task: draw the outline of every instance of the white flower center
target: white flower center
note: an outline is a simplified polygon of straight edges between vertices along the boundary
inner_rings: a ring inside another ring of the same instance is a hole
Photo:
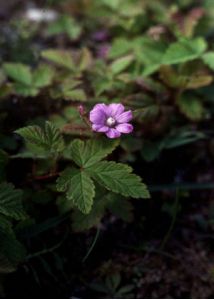
[[[107,118],[106,123],[107,126],[111,127],[115,125],[116,124],[116,120],[112,117],[108,117],[110,118]]]

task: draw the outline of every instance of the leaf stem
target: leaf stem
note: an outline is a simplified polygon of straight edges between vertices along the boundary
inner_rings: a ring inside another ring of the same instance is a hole
[[[94,248],[95,245],[98,239],[100,233],[100,229],[98,226],[97,229],[95,237],[88,251],[82,260],[82,263],[84,263],[87,259],[91,253]]]

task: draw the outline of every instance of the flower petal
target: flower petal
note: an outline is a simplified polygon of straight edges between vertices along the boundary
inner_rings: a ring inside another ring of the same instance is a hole
[[[98,124],[100,125],[104,125],[106,119],[107,107],[105,104],[96,104],[92,110],[90,112],[89,118],[92,123]]]
[[[130,121],[131,119],[132,121],[133,116],[131,110],[127,111],[123,113],[116,117],[117,122],[120,123],[126,123]]]
[[[120,132],[121,133],[129,133],[133,131],[133,125],[126,123],[122,123],[124,124],[120,124],[116,126],[116,130]]]
[[[119,103],[113,103],[109,105],[108,106],[108,112],[109,116],[115,117],[120,115],[124,112],[124,108],[125,109],[123,105]]]
[[[101,125],[95,124],[93,124],[92,127],[93,131],[100,132],[107,132],[109,129],[109,127]]]
[[[115,129],[114,128],[110,128],[108,132],[106,132],[106,136],[113,139],[114,138],[116,138],[120,137],[121,133]]]

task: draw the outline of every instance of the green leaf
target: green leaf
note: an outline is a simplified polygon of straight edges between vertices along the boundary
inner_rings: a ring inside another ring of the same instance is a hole
[[[173,131],[164,139],[162,143],[162,147],[167,148],[165,149],[170,149],[185,145],[191,143],[192,143],[201,139],[203,139],[207,136],[203,133],[198,131],[192,131],[186,128],[181,128],[183,129]]]
[[[202,57],[202,59],[206,65],[208,65],[210,69],[214,70],[214,52],[207,52],[209,53],[205,53]]]
[[[161,78],[164,82],[166,84],[171,87],[176,88],[180,88],[184,90],[189,89],[197,89],[201,87],[209,85],[212,81],[213,80],[212,76],[206,74],[194,72],[192,74],[186,75],[181,73],[181,75],[177,72],[170,66],[165,65],[160,68]]]
[[[73,203],[73,205],[77,206],[82,213],[87,214],[90,212],[93,203],[93,199],[95,195],[95,189],[94,184],[90,177],[88,175],[84,170],[79,170],[72,168],[74,169],[68,169],[64,172],[61,175],[57,181],[57,187],[58,191],[66,191],[66,198]]]
[[[49,25],[48,29],[48,33],[51,35],[65,33],[72,39],[77,39],[81,33],[81,28],[77,22],[70,16],[66,15],[62,15],[58,20],[53,23]]]
[[[121,38],[116,38],[113,42],[111,46],[110,52],[109,53],[109,57],[112,58],[116,58],[124,55],[131,51],[132,51],[134,42],[124,38],[119,37]]]
[[[86,94],[85,94],[84,90],[80,89],[72,89],[74,90],[70,89],[72,90],[63,90],[62,93],[62,98],[66,99],[64,100],[69,100],[83,102],[87,100]]]
[[[26,214],[24,211],[21,200],[22,198],[22,191],[17,189],[16,188],[15,190],[13,185],[8,183],[4,183],[0,184],[0,213],[8,217],[10,217],[16,220],[21,220],[26,218]]]
[[[118,140],[111,140],[105,138],[97,140],[95,139],[91,139],[85,142],[82,141],[76,138],[66,150],[65,155],[67,158],[71,158],[77,165],[81,167],[88,168],[108,155],[117,147],[119,143]]]
[[[204,114],[204,108],[202,103],[199,99],[192,97],[182,96],[177,100],[177,104],[181,112],[188,118],[193,121],[199,121],[203,118]]]
[[[59,192],[66,192],[64,191],[68,190],[70,184],[70,180],[72,176],[74,171],[73,170],[72,168],[66,168],[61,174],[59,178],[57,179],[57,183],[56,187]]]
[[[35,87],[31,86],[27,86],[19,83],[15,83],[14,86],[16,93],[19,95],[26,96],[24,97],[30,96],[34,97],[34,96],[38,95],[39,91],[40,90]]]
[[[33,74],[33,85],[36,87],[42,87],[50,85],[52,81],[54,74],[53,70],[50,66],[46,65],[40,65],[37,69]]]
[[[41,52],[42,57],[58,65],[59,66],[73,71],[75,68],[75,67],[72,56],[70,51],[62,50],[60,50],[48,49]]]
[[[155,41],[149,38],[143,38],[142,43],[141,50],[139,54],[138,53],[138,58],[145,66],[143,73],[144,76],[147,76],[155,72],[159,67],[161,63],[162,59],[167,47],[166,44],[161,41]]]
[[[131,173],[132,171],[131,167],[127,166],[127,165],[110,161],[111,162],[105,161],[97,163],[86,169],[86,170],[99,184],[112,191],[123,195],[127,197],[129,196],[135,198],[150,198],[149,193],[146,187],[142,182],[140,177],[136,175]]]
[[[114,10],[118,8],[121,2],[121,0],[101,0],[102,3],[108,7]]]
[[[123,71],[132,63],[133,59],[133,55],[128,55],[117,59],[110,65],[110,69],[113,75],[116,75],[122,72]]]
[[[24,259],[25,255],[25,250],[24,248],[16,238],[14,233],[12,229],[12,224],[6,219],[1,216],[0,217],[0,273],[9,273],[15,271],[18,264],[19,263]]]
[[[78,69],[81,71],[85,71],[85,70],[89,69],[89,68],[92,64],[92,55],[89,49],[87,48],[83,48],[81,52],[81,54],[78,65]]]
[[[36,146],[41,150],[41,149],[47,151],[51,153],[57,152],[61,152],[62,151],[64,147],[64,143],[63,138],[59,130],[51,123],[47,121],[45,124],[45,128],[43,130],[41,127],[37,126],[29,126],[16,130],[15,132],[22,136],[25,140],[26,142]]]
[[[162,60],[162,64],[166,64],[166,65],[182,63],[184,62],[193,60],[201,56],[206,49],[207,45],[204,39],[200,38],[196,38],[192,40],[189,40],[183,39],[172,44],[169,47],[165,53]]]
[[[15,81],[22,84],[27,85],[27,86],[32,84],[32,76],[31,71],[29,67],[23,64],[17,63],[6,63],[4,64],[3,65],[3,69],[8,77],[9,77]]]

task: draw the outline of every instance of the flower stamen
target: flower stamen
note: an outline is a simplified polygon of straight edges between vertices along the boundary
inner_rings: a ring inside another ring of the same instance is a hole
[[[110,127],[112,127],[116,124],[116,120],[112,117],[108,117],[106,121],[106,125]]]

